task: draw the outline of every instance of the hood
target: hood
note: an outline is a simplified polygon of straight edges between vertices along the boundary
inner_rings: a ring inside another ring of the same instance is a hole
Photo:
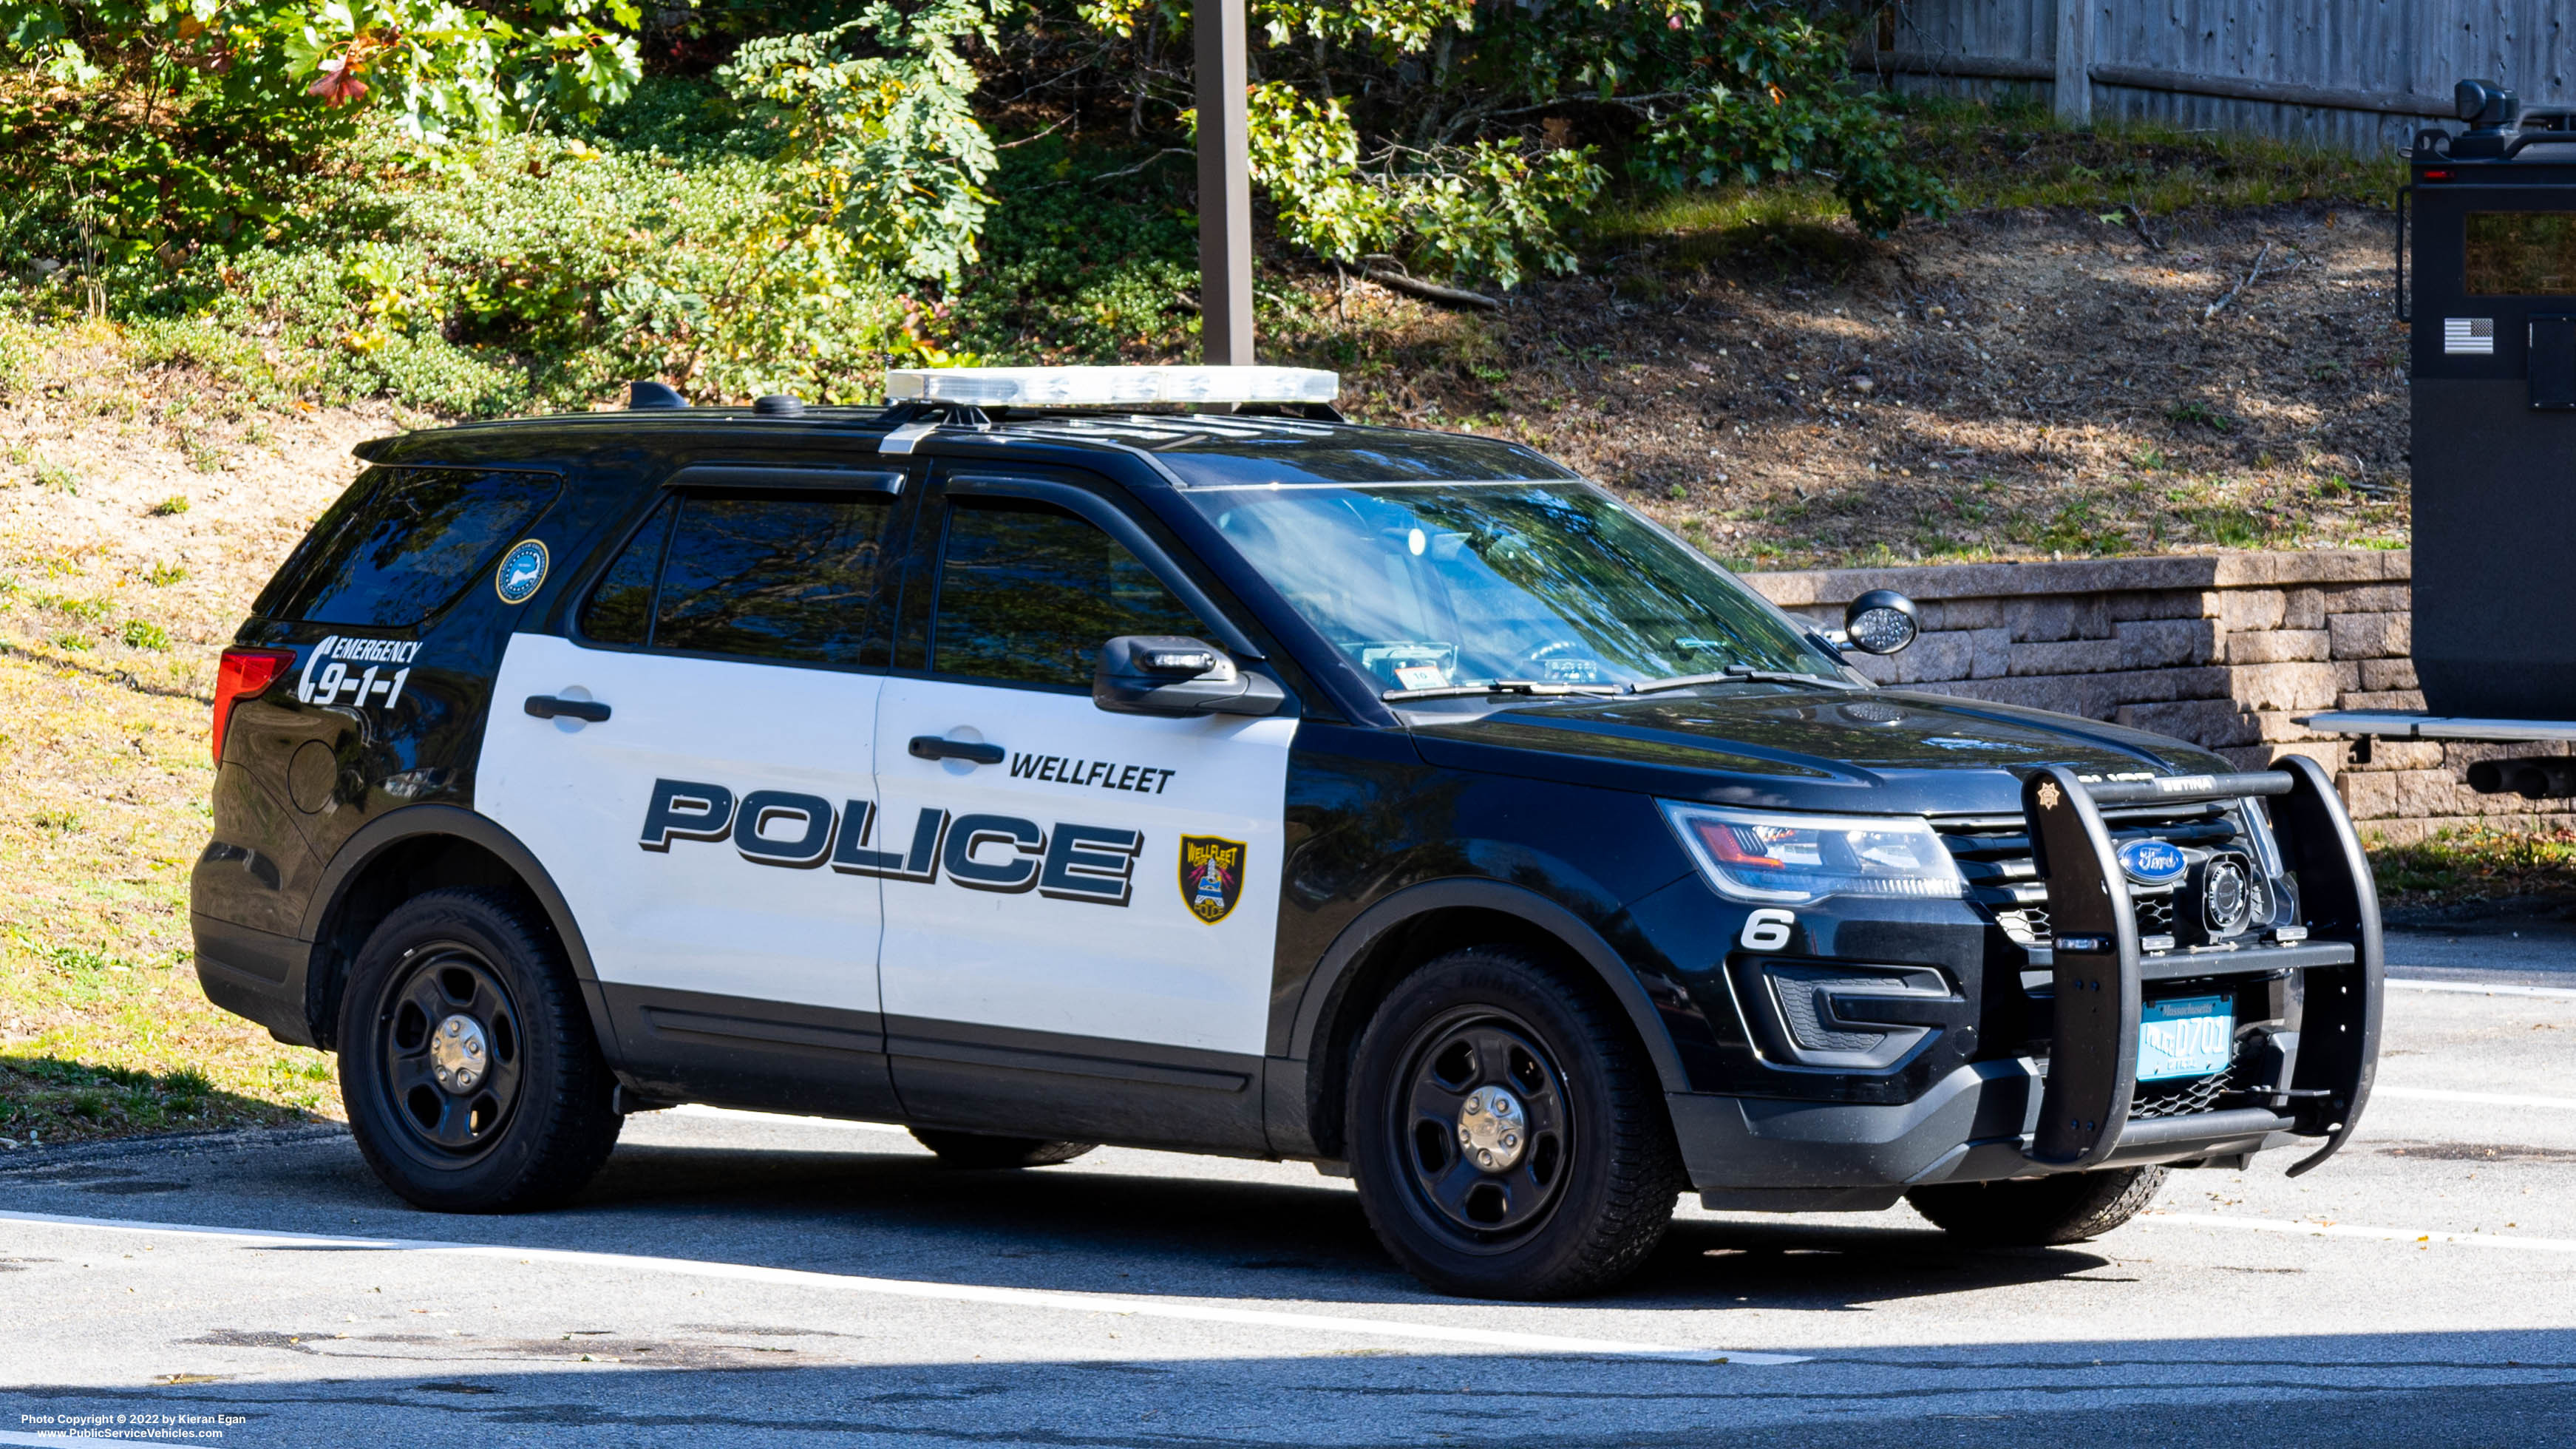
[[[1563,700],[1506,708],[1471,718],[1418,723],[1413,733],[1426,761],[1443,766],[1624,789],[1673,798],[1765,808],[1907,814],[2019,813],[2021,776],[2039,765],[2065,765],[2086,778],[2229,772],[2234,766],[2200,747],[2118,726],[2008,705],[1901,691],[1821,691],[1761,683],[1633,699]]]

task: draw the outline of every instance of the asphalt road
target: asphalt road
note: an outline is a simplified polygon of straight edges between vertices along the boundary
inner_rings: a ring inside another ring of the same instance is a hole
[[[2576,1442],[2576,934],[2399,936],[2381,1090],[2354,1145],[2322,1171],[2291,1181],[2279,1153],[2246,1172],[2177,1173],[2154,1213],[2095,1243],[2058,1250],[1960,1250],[1910,1213],[1765,1218],[1685,1209],[1661,1252],[1631,1288],[1598,1301],[1545,1306],[1468,1303],[1426,1294],[1381,1257],[1347,1185],[1298,1166],[1113,1150],[1031,1173],[949,1172],[892,1129],[685,1109],[632,1119],[613,1162],[573,1210],[515,1218],[444,1217],[409,1210],[380,1187],[334,1130],[0,1157],[0,1445],[71,1431],[121,1443],[250,1445],[1261,1445],[2515,1445]]]

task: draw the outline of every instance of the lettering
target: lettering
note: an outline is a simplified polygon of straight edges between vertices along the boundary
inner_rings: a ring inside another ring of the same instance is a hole
[[[731,842],[742,859],[761,865],[808,869],[827,864],[837,873],[930,885],[943,876],[961,888],[1006,894],[1035,892],[1044,898],[1124,907],[1132,904],[1134,871],[1145,841],[1133,828],[1062,822],[1050,828],[1017,816],[984,813],[955,816],[935,805],[920,808],[900,849],[878,835],[881,809],[871,800],[847,800],[837,809],[823,797],[785,790],[756,790],[737,797],[723,785],[657,778],[649,796],[639,846],[663,854],[677,841]]]
[[[1047,851],[1039,883],[1040,895],[1051,898],[1125,906],[1131,899],[1133,870],[1143,841],[1140,831],[1069,824],[1058,825]]]
[[[837,811],[822,797],[786,791],[764,790],[744,796],[737,811],[732,834],[738,852],[746,859],[762,864],[809,869],[822,864],[833,842]],[[800,833],[791,838],[780,838],[769,833],[774,823],[794,821]]]
[[[1178,770],[1139,764],[1014,752],[1009,771],[1013,778],[1145,794],[1161,795]]]
[[[350,695],[348,702],[362,707],[379,701],[389,709],[399,701],[414,659],[421,648],[420,641],[329,636],[313,647],[298,678],[298,701],[328,706],[340,703],[342,694]]]
[[[733,794],[723,786],[666,779],[655,780],[639,844],[647,851],[667,852],[673,840],[722,840],[731,835],[735,804]]]
[[[960,817],[950,829],[942,861],[952,882],[966,888],[1003,893],[1025,892],[1038,882],[1040,857],[1046,852],[1047,835],[1031,821],[991,814],[975,814]],[[1007,846],[1009,851],[996,857],[978,854],[991,846]]]

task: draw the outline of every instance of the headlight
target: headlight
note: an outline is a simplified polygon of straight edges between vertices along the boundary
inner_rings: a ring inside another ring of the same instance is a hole
[[[1662,808],[1713,887],[1735,901],[1802,904],[1837,894],[1916,898],[1955,898],[1964,894],[1964,884],[1948,852],[1927,822],[1919,818],[1837,817],[1746,812],[1666,801]]]

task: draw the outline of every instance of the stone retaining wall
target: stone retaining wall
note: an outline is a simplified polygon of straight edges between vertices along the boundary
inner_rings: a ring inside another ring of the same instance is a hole
[[[1788,611],[1839,628],[1845,603],[1870,588],[1897,588],[1921,605],[1923,634],[1909,650],[1888,658],[1853,655],[1856,666],[1881,683],[2060,711],[2179,737],[2213,749],[2243,768],[2262,768],[2286,753],[2307,754],[2335,772],[2341,792],[2365,834],[2406,841],[2446,826],[2476,822],[2520,828],[2576,824],[2576,802],[2528,802],[2515,795],[2482,796],[2466,788],[2460,770],[2478,758],[2564,752],[2549,746],[2378,742],[2369,764],[2352,763],[2350,742],[2305,731],[2293,718],[2328,709],[2422,709],[2410,656],[2409,554],[2401,551],[2321,551],[1748,574],[1747,582]]]

